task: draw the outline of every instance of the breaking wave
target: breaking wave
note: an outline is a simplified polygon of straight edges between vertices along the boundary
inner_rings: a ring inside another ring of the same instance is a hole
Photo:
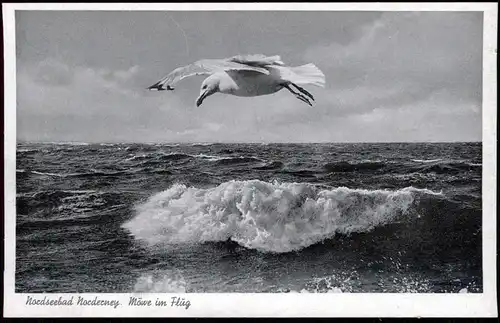
[[[164,191],[150,197],[148,201],[136,207],[137,215],[123,225],[137,239],[142,240],[151,245],[161,245],[223,241],[230,239],[247,248],[265,252],[283,253],[302,249],[332,237],[338,233],[345,234],[370,231],[376,227],[396,221],[403,215],[408,214],[418,194],[441,194],[428,190],[409,187],[394,191],[354,189],[344,187],[321,189],[314,185],[303,183],[271,183],[257,180],[225,182],[216,187],[205,189],[176,184]]]

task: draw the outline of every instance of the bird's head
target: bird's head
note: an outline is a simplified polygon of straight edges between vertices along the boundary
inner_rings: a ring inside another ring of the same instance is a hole
[[[202,103],[205,98],[219,91],[219,87],[220,79],[216,76],[218,75],[211,75],[203,81],[202,86],[201,84],[200,94],[196,101],[197,108],[198,107],[202,104]]]

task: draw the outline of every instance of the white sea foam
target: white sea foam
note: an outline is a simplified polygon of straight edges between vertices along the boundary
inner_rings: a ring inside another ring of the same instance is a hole
[[[155,271],[141,274],[137,279],[134,288],[134,292],[149,293],[186,293],[186,283],[183,277],[179,272],[170,270],[166,270],[159,272]]]
[[[61,145],[65,145],[82,146],[86,146],[90,145],[90,143],[82,142],[40,142],[43,144]]]
[[[320,189],[313,185],[302,183],[270,183],[257,180],[248,181],[230,181],[213,188],[203,189],[176,184],[167,190],[154,195],[144,204],[137,206],[137,215],[124,225],[137,239],[145,241],[151,245],[191,243],[232,240],[245,247],[266,252],[287,252],[301,249],[319,242],[338,233],[364,232],[393,221],[401,214],[406,214],[414,201],[415,193],[434,193],[430,191],[408,187],[397,191],[352,189],[344,187],[329,189]]]
[[[147,158],[147,155],[146,154],[143,154],[139,155],[135,155],[131,157],[124,160],[125,161],[132,161],[134,160]]]
[[[196,158],[200,158],[205,159],[209,161],[231,160],[246,159],[254,159],[259,161],[263,161],[262,160],[256,157],[252,156],[219,156],[202,154],[198,154],[196,155],[190,155],[191,157]]]
[[[31,173],[44,176],[62,177],[66,177],[66,175],[62,174],[61,174],[46,172],[31,171]]]
[[[213,143],[194,143],[190,144],[190,146],[209,146],[215,144]]]
[[[354,292],[356,287],[356,283],[359,282],[359,274],[355,271],[350,273],[344,272],[339,272],[328,276],[312,278],[300,292],[301,293],[342,293],[346,293]]]
[[[210,161],[215,161],[223,159],[224,157],[217,156],[211,155],[202,154],[199,154],[195,155],[189,155],[194,158],[199,158],[206,159]]]
[[[440,161],[443,159],[433,159],[429,160],[417,159],[413,159],[411,160],[415,162],[426,163],[431,163]]]

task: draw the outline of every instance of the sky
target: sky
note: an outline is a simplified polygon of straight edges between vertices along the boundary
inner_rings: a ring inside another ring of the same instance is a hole
[[[482,141],[482,52],[483,12],[365,12],[331,11],[305,12],[283,11],[252,12],[248,11],[186,11],[139,11],[16,11],[17,140],[63,142],[415,142]],[[174,69],[204,58],[225,58],[240,54],[280,55],[285,64],[293,66],[314,62],[326,75],[326,87],[304,86],[317,99],[312,108],[285,90],[274,94],[251,98],[218,94],[208,97],[199,108],[194,105],[204,76],[186,78],[177,85],[175,91],[150,92],[145,89]]]

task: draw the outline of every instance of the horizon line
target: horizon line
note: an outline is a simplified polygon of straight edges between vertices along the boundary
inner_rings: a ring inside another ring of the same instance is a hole
[[[115,141],[91,141],[87,142],[83,141],[39,141],[21,140],[17,140],[15,144],[23,143],[46,144],[85,144],[89,145],[96,144],[167,144],[165,145],[174,144],[185,145],[202,144],[206,145],[223,144],[355,144],[359,143],[382,144],[398,144],[405,143],[409,144],[414,143],[482,143],[482,140],[447,141],[351,141],[353,142],[342,141],[302,142],[291,141],[289,142],[270,142],[263,141],[233,142],[218,141],[210,142],[195,141],[187,142],[176,141],[168,142],[145,142],[125,141],[121,142]]]

